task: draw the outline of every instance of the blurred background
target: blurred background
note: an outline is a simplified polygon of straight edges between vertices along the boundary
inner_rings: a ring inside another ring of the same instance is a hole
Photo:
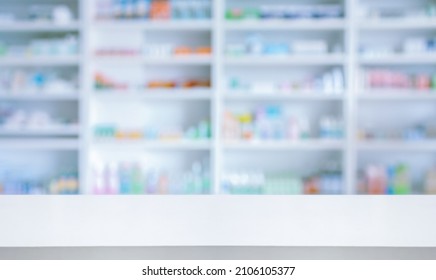
[[[317,194],[436,194],[436,2],[428,0],[321,0],[299,1],[270,0],[39,0],[0,0],[0,194],[273,194],[284,195]]]

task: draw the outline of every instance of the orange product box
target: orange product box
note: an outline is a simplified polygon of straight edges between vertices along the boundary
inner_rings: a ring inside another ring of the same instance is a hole
[[[171,15],[171,9],[170,2],[167,0],[153,0],[150,7],[150,18],[153,19],[169,19]]]
[[[192,54],[193,51],[192,50],[190,47],[183,46],[179,46],[174,49],[174,54],[177,55],[188,55]]]
[[[172,81],[150,81],[148,84],[148,88],[172,88],[176,87],[176,83]]]
[[[203,46],[205,47],[199,47],[196,49],[196,53],[199,54],[205,54],[210,55],[212,52],[212,48],[207,46]]]

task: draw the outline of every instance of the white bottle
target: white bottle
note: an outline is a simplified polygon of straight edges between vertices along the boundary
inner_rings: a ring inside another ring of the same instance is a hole
[[[339,68],[335,68],[333,71],[333,91],[335,94],[339,94],[343,92],[344,90],[344,76],[342,70]]]

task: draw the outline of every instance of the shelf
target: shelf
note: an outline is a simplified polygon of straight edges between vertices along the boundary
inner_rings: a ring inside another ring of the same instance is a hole
[[[140,64],[157,65],[210,65],[212,62],[212,57],[208,55],[199,55],[197,56],[163,57],[154,58],[150,57],[135,56],[125,57],[115,57],[95,56],[95,63],[108,64],[129,64],[136,65]]]
[[[73,22],[69,24],[61,25],[53,23],[47,22],[13,22],[11,23],[0,23],[0,32],[58,32],[63,32],[78,31],[80,28],[80,22]]]
[[[342,55],[291,55],[287,56],[260,56],[228,57],[225,58],[225,63],[228,65],[339,65],[345,63],[345,57]]]
[[[77,93],[54,94],[38,93],[27,94],[5,93],[0,93],[0,101],[78,101],[79,97]]]
[[[161,140],[151,140],[119,139],[94,139],[95,148],[97,149],[101,148],[113,150],[123,150],[130,149],[139,150],[143,149],[174,150],[210,150],[212,146],[211,141],[205,140],[167,140],[169,141]]]
[[[178,30],[207,31],[212,29],[212,20],[179,20],[181,21],[161,20],[150,21],[142,20],[120,20],[118,21],[94,21],[94,27],[102,30],[111,31],[119,29],[123,29],[131,31],[138,31],[161,30]]]
[[[361,64],[370,65],[382,65],[387,64],[391,65],[414,64],[436,64],[436,54],[418,54],[417,55],[403,54],[389,55],[377,57],[362,57],[358,60]]]
[[[276,150],[280,151],[291,150],[342,150],[345,146],[343,140],[322,140],[299,140],[291,141],[293,140],[283,141],[284,140],[274,141],[275,140],[267,141],[258,140],[252,141],[228,140],[224,140],[223,147],[228,150],[248,150],[252,151],[259,150]]]
[[[224,25],[225,29],[230,30],[272,30],[338,30],[345,29],[346,25],[344,19],[321,19],[315,20],[308,19],[304,20],[227,20]]]
[[[359,141],[356,147],[360,150],[371,151],[371,150],[376,151],[397,151],[401,152],[406,151],[412,151],[430,152],[428,151],[436,152],[436,141],[432,140],[419,140],[413,141],[391,140],[370,140],[366,141]]]
[[[95,90],[95,94],[94,96],[100,100],[115,101],[125,101],[158,100],[208,100],[212,99],[213,95],[212,90],[208,89],[162,89],[156,90],[152,89],[148,89],[143,91],[132,91],[128,90],[124,91],[110,90]]]
[[[49,56],[47,57],[0,57],[0,66],[73,66],[78,65],[80,61],[79,56]]]
[[[313,91],[297,91],[293,93],[282,93],[270,94],[266,93],[264,94],[260,93],[240,92],[235,92],[229,91],[224,97],[225,99],[230,100],[242,100],[240,101],[247,100],[300,100],[317,101],[340,100],[344,98],[344,94],[331,93],[331,94]]]
[[[358,99],[366,101],[436,101],[436,90],[422,90],[424,91],[416,90],[406,90],[400,89],[396,90],[390,89],[388,90],[375,90],[363,91],[359,94],[357,96]]]
[[[50,138],[25,140],[21,138],[11,138],[9,139],[4,139],[0,140],[0,149],[13,150],[11,149],[22,150],[46,150],[55,151],[72,150],[77,151],[80,145],[78,140],[62,139]]]
[[[78,136],[79,132],[79,128],[66,128],[54,129],[56,128],[50,129],[10,129],[0,128],[0,136],[18,136],[22,137],[29,136],[47,136],[51,135],[60,136]]]
[[[403,30],[416,29],[436,29],[436,20],[434,19],[427,18],[422,19],[418,18],[405,18],[403,19],[361,19],[359,25],[359,29],[378,30],[398,30],[405,29]]]

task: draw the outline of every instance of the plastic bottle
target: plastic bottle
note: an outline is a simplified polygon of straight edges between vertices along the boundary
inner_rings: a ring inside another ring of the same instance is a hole
[[[120,184],[119,182],[120,188],[120,194],[130,194],[131,192],[131,182],[130,169],[128,164],[126,163],[122,163],[119,170],[119,176]]]
[[[394,179],[395,181],[395,167],[393,166],[388,166],[387,169],[387,183],[386,194],[395,194]]]
[[[367,183],[368,193],[371,194],[385,194],[386,192],[387,179],[383,166],[371,165],[367,168],[366,173]]]
[[[407,166],[405,164],[401,164],[396,167],[396,172],[394,184],[394,193],[397,194],[409,194],[411,191],[411,187],[409,175]]]

